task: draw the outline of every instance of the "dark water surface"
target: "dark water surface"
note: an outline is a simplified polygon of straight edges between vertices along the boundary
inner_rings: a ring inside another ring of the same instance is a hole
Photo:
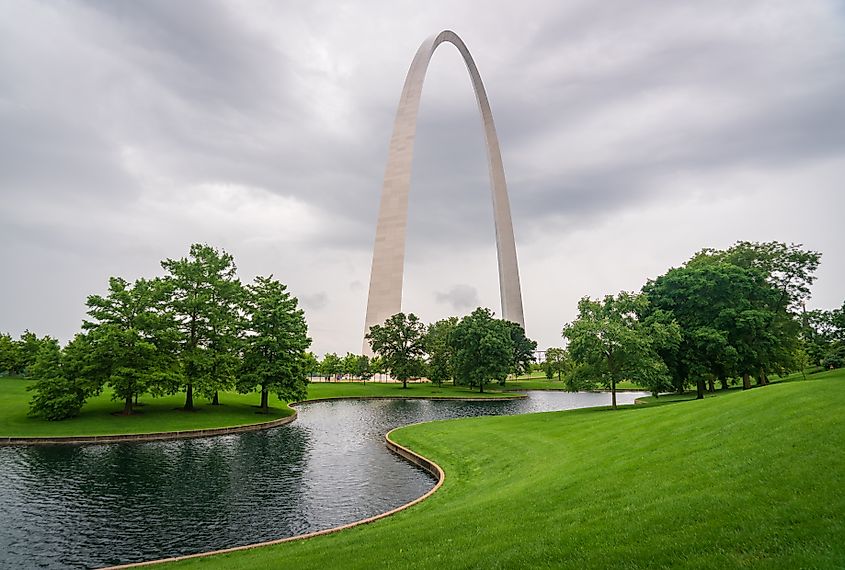
[[[395,427],[428,420],[489,415],[508,415],[610,404],[610,394],[531,392],[526,400],[502,402],[469,402],[408,400],[334,401],[300,405],[298,419],[289,425],[265,431],[202,439],[102,445],[0,448],[0,568],[87,568],[187,554],[275,539],[325,529],[385,512],[425,493],[435,484],[431,476],[391,453],[383,443],[384,434]],[[620,403],[629,403],[643,394],[619,393]]]

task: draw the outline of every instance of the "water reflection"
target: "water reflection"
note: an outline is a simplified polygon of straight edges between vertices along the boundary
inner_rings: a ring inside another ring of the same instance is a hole
[[[526,400],[503,402],[468,402],[393,400],[319,402],[301,405],[296,423],[266,431],[203,439],[109,445],[0,448],[0,567],[92,567],[185,554],[296,535],[342,524],[384,512],[425,493],[434,483],[429,475],[387,451],[382,436],[396,426],[437,419],[536,412],[609,404],[608,394],[532,392]],[[624,393],[619,401],[632,401],[637,395]]]

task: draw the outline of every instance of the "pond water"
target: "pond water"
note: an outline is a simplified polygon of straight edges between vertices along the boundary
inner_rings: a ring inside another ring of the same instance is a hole
[[[200,439],[103,445],[0,448],[0,568],[88,568],[174,556],[259,542],[321,530],[382,513],[422,495],[434,485],[432,476],[393,454],[384,445],[383,435],[394,427],[428,420],[489,415],[505,415],[609,405],[609,393],[530,392],[527,399],[503,402],[472,402],[405,400],[354,400],[309,403],[299,406],[299,418],[289,425],[258,432]],[[618,393],[619,403],[630,403],[643,393]]]

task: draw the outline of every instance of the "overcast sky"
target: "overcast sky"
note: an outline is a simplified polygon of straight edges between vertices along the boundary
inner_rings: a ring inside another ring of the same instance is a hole
[[[739,240],[774,240],[801,243],[824,254],[811,306],[832,309],[845,300],[845,8],[841,1],[646,2],[612,1],[359,2],[159,1],[48,2],[4,0],[0,10],[0,330],[20,334],[25,328],[67,340],[80,328],[86,295],[104,292],[109,275],[130,279],[161,274],[160,259],[185,256],[191,242],[205,242],[233,253],[243,280],[270,273],[288,285],[305,307],[315,353],[360,351],[375,225],[391,127],[406,71],[420,42],[443,29],[455,30],[469,46],[485,82],[499,134],[513,213],[528,334],[543,347],[561,345],[560,327],[575,316],[577,299],[636,289],[704,247],[724,248]],[[486,306],[500,312],[491,202],[481,125],[467,73],[453,45],[440,46],[429,68],[420,111],[411,195],[403,309],[428,321]]]

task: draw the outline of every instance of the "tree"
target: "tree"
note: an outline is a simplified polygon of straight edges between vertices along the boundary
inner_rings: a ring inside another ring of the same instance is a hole
[[[177,260],[169,259],[161,262],[162,267],[168,272],[167,281],[171,288],[170,307],[177,319],[179,335],[179,354],[186,396],[184,410],[194,410],[193,397],[195,386],[200,393],[213,397],[218,390],[226,389],[233,384],[237,361],[239,321],[238,308],[244,291],[236,276],[236,268],[232,255],[203,244],[192,244],[188,257]]]
[[[425,350],[428,356],[427,367],[427,373],[429,380],[441,386],[444,381],[455,381],[454,372],[454,354],[449,339],[459,320],[456,316],[432,323],[428,328],[423,341]]]
[[[425,352],[423,339],[426,332],[426,326],[413,313],[406,315],[401,312],[389,317],[382,325],[373,325],[366,336],[373,351],[383,359],[384,365],[394,379],[402,380],[403,388],[407,388],[407,380],[420,374],[422,367],[422,358]]]
[[[112,388],[113,398],[124,402],[123,415],[130,415],[134,412],[133,401],[138,395],[148,391],[159,394],[171,391],[174,381],[175,322],[166,310],[167,295],[168,291],[163,281],[159,279],[150,280],[140,279],[131,284],[121,278],[113,277],[109,281],[109,290],[106,296],[92,295],[87,298],[88,315],[91,320],[83,321],[83,329],[87,330],[92,362],[91,372],[97,376],[100,385],[107,384]]]
[[[526,337],[524,329],[520,324],[510,321],[504,321],[510,334],[512,356],[511,357],[511,373],[517,376],[529,372],[534,361],[534,354],[537,348],[537,342]],[[504,379],[500,382],[504,385]]]
[[[558,381],[561,381],[563,372],[569,367],[569,359],[565,349],[556,347],[549,347],[545,352],[544,370],[545,370],[547,378],[550,379],[557,373]]]
[[[373,373],[369,356],[363,355],[358,355],[356,358],[355,367],[353,372],[355,376],[363,380],[364,383],[373,377]]]
[[[356,377],[358,366],[358,355],[348,352],[345,356],[341,358],[341,373],[346,377],[351,379]]]
[[[35,392],[30,404],[30,415],[54,421],[77,416],[89,395],[96,391],[96,387],[84,378],[80,357],[88,352],[84,348],[80,350],[80,346],[85,344],[86,340],[83,335],[78,335],[62,352],[57,341],[46,337],[41,341],[39,351],[31,367],[31,374],[36,381],[26,389]]]
[[[582,373],[612,389],[612,408],[617,409],[616,388],[618,382],[626,379],[655,392],[668,381],[669,375],[666,365],[657,353],[657,348],[679,341],[680,333],[678,325],[673,322],[665,323],[656,321],[644,322],[637,316],[644,312],[649,301],[644,295],[622,292],[615,296],[608,295],[602,300],[593,300],[587,297],[582,298],[578,304],[578,318],[563,328],[563,336],[569,340],[569,351],[575,361],[583,366]]]
[[[503,382],[513,367],[514,350],[511,335],[511,328],[508,322],[493,318],[493,312],[485,308],[478,308],[458,323],[450,337],[450,342],[454,353],[455,373],[459,381],[473,387],[478,387],[480,392],[484,392],[484,385],[493,380]]]
[[[739,355],[742,363],[753,362],[753,369],[743,371],[743,388],[750,387],[749,375],[756,375],[760,384],[768,384],[767,372],[783,373],[798,368],[795,357],[800,344],[800,320],[798,316],[810,294],[810,288],[815,279],[815,274],[820,262],[821,254],[810,250],[803,250],[800,244],[786,244],[778,242],[740,242],[725,251],[707,249],[697,254],[687,264],[690,268],[701,265],[728,264],[760,274],[770,290],[770,294],[756,296],[752,301],[758,312],[754,318],[746,323],[752,329],[761,328],[745,335],[755,343],[754,349]]]
[[[340,373],[342,369],[342,365],[341,358],[334,353],[325,354],[321,363],[320,364],[320,370],[323,377],[329,380],[333,379],[336,375]]]
[[[0,335],[0,372],[10,375],[16,375],[20,374],[23,367],[21,360],[21,356],[18,344],[9,334],[4,333]]]
[[[319,362],[317,358],[312,351],[307,351],[305,359],[306,360],[305,365],[310,378],[313,378],[314,373],[319,373]]]
[[[258,387],[260,391],[260,410],[265,413],[269,410],[268,394],[273,391],[280,399],[290,401],[303,399],[307,396],[308,351],[311,341],[307,334],[307,328],[303,311],[298,308],[298,300],[287,292],[286,286],[271,277],[259,277],[246,288],[245,310],[248,328],[243,347],[243,361],[238,387],[239,391],[246,393]]]

